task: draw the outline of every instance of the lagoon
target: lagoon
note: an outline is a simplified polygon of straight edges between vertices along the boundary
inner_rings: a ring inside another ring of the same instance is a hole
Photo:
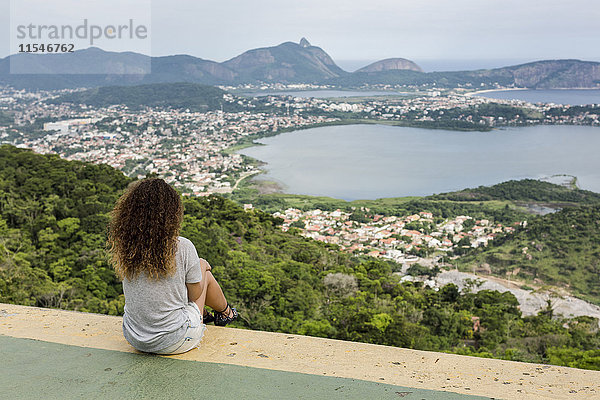
[[[525,101],[532,103],[549,103],[569,105],[577,105],[600,104],[600,89],[561,89],[533,90],[527,89],[525,90],[505,90],[480,92],[473,95],[489,98],[508,100],[512,99]]]
[[[541,126],[499,129],[488,132],[464,132],[365,124],[321,127],[290,132],[258,140],[263,145],[244,149],[238,152],[266,162],[265,173],[258,178],[278,182],[287,193],[330,196],[347,200],[407,196],[421,196],[498,183],[512,179],[541,178],[558,174],[576,175],[580,188],[600,192],[600,128],[583,126]]]

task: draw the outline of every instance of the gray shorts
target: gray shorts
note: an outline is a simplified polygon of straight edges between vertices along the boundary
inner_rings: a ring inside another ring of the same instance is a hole
[[[163,355],[172,354],[178,354],[186,352],[198,347],[206,329],[206,326],[203,322],[201,313],[195,302],[189,302],[185,307],[189,316],[186,322],[188,325],[184,336],[181,340],[170,346],[154,353]]]

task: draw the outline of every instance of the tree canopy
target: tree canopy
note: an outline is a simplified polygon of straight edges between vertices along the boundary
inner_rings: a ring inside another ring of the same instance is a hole
[[[280,220],[260,210],[245,211],[233,201],[217,196],[184,198],[185,216],[181,234],[194,242],[200,256],[209,261],[229,300],[242,314],[237,326],[253,329],[302,334],[363,342],[526,361],[545,362],[600,370],[598,320],[588,317],[565,320],[554,316],[550,307],[536,316],[523,317],[513,294],[491,291],[461,292],[452,284],[436,290],[417,283],[401,283],[398,276],[392,273],[396,266],[390,262],[367,258],[357,259],[329,245],[279,230]],[[121,285],[109,264],[105,248],[108,214],[116,200],[132,179],[107,166],[65,161],[54,155],[39,155],[9,146],[0,146],[0,302],[121,315],[123,311],[124,299]]]

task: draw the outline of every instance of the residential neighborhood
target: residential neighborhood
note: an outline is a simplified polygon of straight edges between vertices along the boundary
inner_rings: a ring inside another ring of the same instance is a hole
[[[450,219],[442,219],[426,211],[404,216],[386,216],[378,214],[370,215],[369,210],[363,208],[350,213],[338,209],[334,211],[324,211],[319,209],[304,211],[293,208],[289,208],[282,212],[277,212],[272,215],[283,219],[282,230],[299,229],[303,236],[327,243],[338,245],[341,250],[353,254],[366,254],[373,257],[388,258],[400,263],[415,262],[419,260],[419,256],[424,256],[439,252],[449,252],[462,246],[473,247],[485,246],[499,235],[512,234],[515,230],[516,226],[504,226],[486,219],[476,220],[469,216],[460,216]],[[358,221],[355,215],[369,215],[364,222]],[[526,220],[519,224],[524,226]]]
[[[123,105],[100,107],[47,101],[78,90],[67,89],[56,91],[29,91],[3,87],[0,91],[0,112],[10,112],[14,117],[14,124],[0,123],[0,141],[45,154],[57,154],[66,159],[108,164],[135,178],[155,174],[176,186],[186,195],[207,195],[213,193],[228,193],[245,177],[260,173],[259,162],[236,153],[236,146],[243,140],[253,139],[285,131],[328,124],[367,122],[414,125],[432,123],[439,127],[458,125],[458,129],[491,129],[498,126],[519,126],[533,124],[563,124],[600,125],[600,113],[585,111],[571,112],[571,105],[559,106],[552,104],[533,104],[516,100],[499,100],[471,95],[463,90],[444,91],[427,89],[376,97],[325,98],[303,97],[302,91],[292,94],[245,95],[223,94],[222,104],[233,105],[240,111],[196,111],[158,107],[132,110]],[[328,86],[304,84],[247,84],[223,88],[236,92],[265,90],[330,90]],[[495,107],[518,107],[523,113],[500,115]]]

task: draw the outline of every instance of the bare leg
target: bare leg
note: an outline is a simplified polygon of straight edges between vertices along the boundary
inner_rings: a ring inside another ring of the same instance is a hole
[[[210,271],[207,271],[206,275],[207,279],[206,298],[205,305],[206,305],[217,311],[224,311],[227,306],[227,301],[224,295],[220,286]]]
[[[204,312],[204,306],[206,305],[219,312],[224,311],[228,311],[227,313],[228,317],[233,315],[233,311],[227,307],[227,301],[220,286],[210,271],[204,271],[204,277],[207,279],[203,279],[203,287],[202,294],[197,299],[193,300],[201,311]]]
[[[201,293],[199,297],[195,299],[189,299],[194,302],[195,302],[201,312],[203,312],[205,304],[207,292],[208,279],[203,279],[201,282],[203,288]],[[207,276],[205,269],[203,272],[203,276]]]
[[[201,265],[203,280],[201,281],[202,287],[201,295],[196,299],[189,299],[196,303],[198,307],[205,315],[204,310],[205,304],[218,312],[226,312],[226,316],[233,317],[234,312],[228,305],[228,303],[220,286],[212,274],[209,268],[209,264],[203,259],[200,265]]]

